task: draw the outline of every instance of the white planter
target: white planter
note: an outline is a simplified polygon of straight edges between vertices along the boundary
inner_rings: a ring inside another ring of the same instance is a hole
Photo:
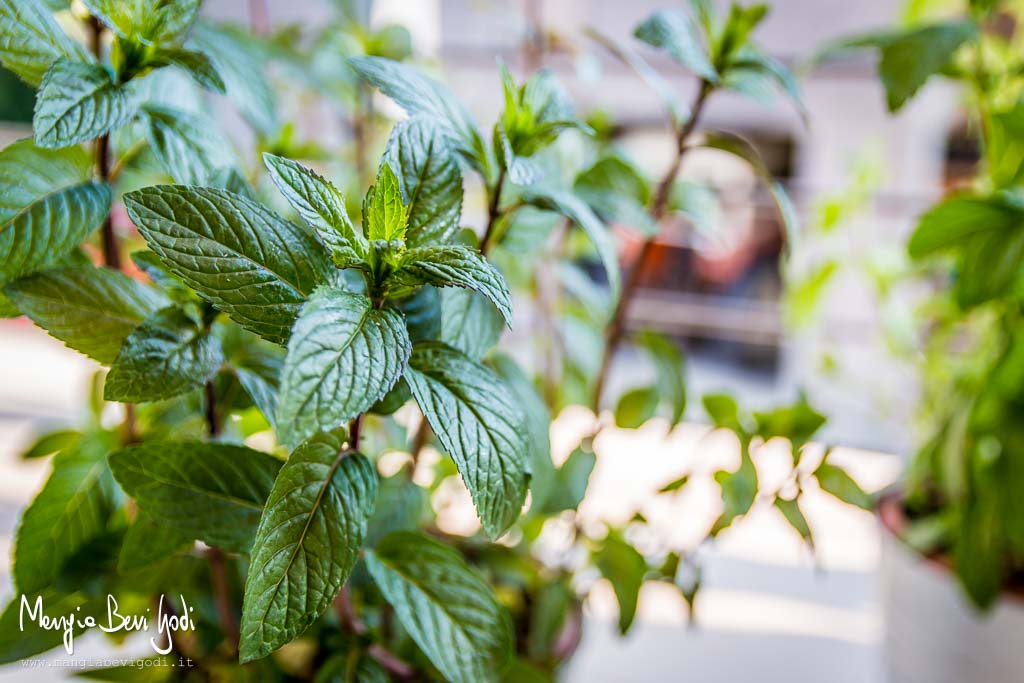
[[[885,644],[889,683],[1021,683],[1024,679],[1024,599],[1014,595],[1005,595],[989,613],[980,615],[967,600],[955,577],[948,568],[925,558],[901,543],[883,523],[881,564],[883,604],[887,635]]]

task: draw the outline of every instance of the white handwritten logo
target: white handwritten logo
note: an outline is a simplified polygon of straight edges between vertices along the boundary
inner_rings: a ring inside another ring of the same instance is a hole
[[[75,631],[98,627],[105,633],[149,631],[149,618],[144,615],[121,615],[116,597],[108,595],[107,600],[106,621],[101,623],[94,616],[81,613],[82,606],[76,607],[74,611],[64,615],[52,616],[45,612],[42,595],[36,596],[34,603],[30,603],[29,596],[22,594],[20,603],[19,628],[24,633],[26,618],[40,629],[54,631],[63,631],[63,642],[66,652],[70,655],[74,654],[74,643]],[[190,616],[194,609],[188,605],[184,597],[179,595],[181,606],[180,614],[164,604],[165,595],[161,595],[158,602],[156,620],[156,636],[150,639],[150,645],[157,654],[166,655],[173,649],[172,633],[195,631],[195,623]]]

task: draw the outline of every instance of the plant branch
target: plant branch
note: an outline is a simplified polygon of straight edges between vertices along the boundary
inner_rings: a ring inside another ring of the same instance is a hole
[[[238,626],[231,603],[230,594],[226,573],[223,553],[219,548],[210,547],[207,552],[207,556],[217,612],[221,628],[230,647],[232,655],[238,652],[239,640]]]
[[[334,602],[335,613],[341,626],[357,636],[365,636],[369,629],[358,615],[352,602],[350,589],[347,582],[339,592]],[[379,643],[374,643],[367,648],[367,653],[392,674],[403,680],[411,680],[415,675],[415,671],[412,666],[392,653]]]
[[[414,476],[419,460],[420,456],[429,436],[430,428],[426,417],[422,417],[415,434],[411,445],[410,452],[412,460],[412,464],[410,472],[410,476]]]
[[[494,189],[489,201],[488,212],[488,222],[483,237],[481,241],[480,250],[485,256],[488,252],[493,238],[496,225],[501,215],[499,207],[500,200],[506,177],[506,169],[502,167],[497,178]]]
[[[219,436],[221,432],[221,424],[216,404],[216,389],[212,380],[205,384],[204,390],[205,394],[205,401],[206,419],[210,438],[215,438]]]
[[[644,267],[654,249],[658,235],[657,232],[644,240],[637,256],[629,268],[622,290],[606,334],[604,351],[592,398],[592,411],[597,415],[600,410],[612,359],[625,334],[626,316],[631,302],[636,293]],[[678,175],[685,155],[689,148],[685,143],[695,130],[701,113],[714,87],[709,81],[702,80],[698,93],[692,106],[690,118],[676,132],[676,153],[672,163],[659,183],[648,213],[655,222],[660,224],[667,211],[672,188]]]

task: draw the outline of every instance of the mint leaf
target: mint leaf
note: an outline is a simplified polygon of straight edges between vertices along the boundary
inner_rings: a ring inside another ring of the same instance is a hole
[[[614,591],[619,607],[618,627],[621,634],[625,635],[631,627],[635,617],[639,595],[647,569],[646,559],[615,532],[610,531],[595,559],[602,576],[610,582]]]
[[[493,304],[484,296],[470,289],[449,289],[441,289],[441,327],[439,340],[476,360],[484,357],[498,342],[503,328],[503,318]]]
[[[329,607],[352,570],[366,534],[368,519],[373,510],[378,485],[375,467],[360,453],[345,453],[346,433],[340,431],[313,436],[293,452],[277,477],[258,528],[246,583],[241,628],[241,662],[245,662],[265,656],[300,635]]]
[[[70,347],[104,364],[111,364],[118,355],[123,341],[146,317],[168,303],[164,297],[151,288],[116,271],[88,266],[80,266],[41,272],[18,280],[8,285],[4,291],[34,323]]]
[[[217,373],[224,359],[223,351],[219,340],[211,335],[202,324],[179,307],[167,307],[151,315],[127,337],[107,377],[104,387],[104,400],[137,403],[165,399],[200,388]]]
[[[318,432],[334,429],[364,412],[388,392],[402,374],[410,354],[411,344],[401,315],[392,309],[375,309],[368,297],[333,287],[325,287],[315,291],[296,322],[281,375],[277,421],[282,442],[293,445]]]
[[[115,489],[106,460],[109,444],[106,439],[99,436],[86,436],[52,460],[52,471],[46,483],[23,514],[15,538],[13,556],[13,576],[19,592],[29,594],[37,592],[53,583],[67,560],[104,530],[115,505]]]
[[[190,75],[195,82],[205,89],[222,94],[226,94],[226,87],[223,80],[209,57],[201,52],[176,48],[156,48],[152,55],[147,61],[147,65],[152,67],[175,66],[183,70]]]
[[[467,110],[451,90],[437,81],[424,75],[412,67],[384,58],[371,56],[350,58],[348,63],[362,78],[391,98],[412,116],[426,116],[448,136],[455,150],[487,177],[491,166],[490,156],[480,133]]]
[[[273,92],[263,71],[264,53],[251,37],[241,31],[225,26],[219,26],[204,22],[198,22],[192,31],[188,47],[196,49],[205,54],[212,60],[214,68],[224,83],[227,96],[246,120],[259,132],[268,135],[276,132],[278,125]]]
[[[85,63],[92,59],[82,46],[63,31],[46,8],[37,0],[0,0],[0,23],[3,27],[0,37],[0,63],[31,86],[38,86],[52,64],[62,58]]]
[[[109,456],[109,464],[115,478],[127,494],[135,499],[142,510],[182,533],[233,552],[248,553],[265,503],[281,464],[278,460],[264,453],[245,447],[219,443],[191,442],[160,442],[152,441],[115,452]]]
[[[530,485],[531,497],[531,511],[541,510],[555,479],[555,469],[551,456],[550,435],[551,413],[541,396],[530,379],[514,360],[507,355],[498,353],[488,363],[502,379],[515,397],[516,402],[523,408],[531,473]]]
[[[285,343],[303,302],[317,286],[329,280],[333,270],[322,247],[312,235],[278,216],[265,207],[237,194],[218,189],[163,185],[148,187],[125,195],[125,203],[130,216],[151,248],[171,270],[202,296],[242,326],[275,343]]]
[[[513,654],[513,635],[509,616],[497,601],[492,589],[453,549],[420,533],[400,531],[386,536],[373,551],[367,552],[367,568],[407,632],[444,677],[454,683],[477,683],[497,680],[498,673]]]
[[[402,254],[397,270],[393,275],[394,281],[408,286],[423,283],[439,287],[458,287],[471,289],[486,296],[500,312],[506,324],[511,327],[512,319],[511,297],[502,274],[478,252],[468,247],[454,245],[411,248]]]
[[[660,401],[660,396],[657,387],[648,386],[633,389],[623,394],[617,402],[614,413],[615,425],[624,429],[636,429],[640,427],[656,414]]]
[[[126,124],[136,112],[127,90],[116,84],[105,67],[99,65],[60,59],[50,68],[44,77],[37,96],[33,121],[36,144],[45,148],[60,148],[91,140]]]
[[[528,445],[524,432],[525,418],[513,395],[501,379],[490,370],[452,348],[436,342],[421,342],[414,348],[405,377],[416,400],[443,448],[453,458],[471,495],[484,528],[493,539],[502,535],[520,514],[529,478]]]
[[[215,122],[206,117],[158,105],[145,105],[143,109],[146,132],[151,148],[163,168],[175,182],[183,184],[206,184],[213,178],[219,168],[233,163],[232,154]]]
[[[634,34],[638,39],[654,47],[663,49],[677,62],[707,81],[716,82],[719,77],[707,54],[707,50],[701,39],[699,28],[687,13],[679,9],[658,10],[635,29]]]
[[[448,140],[435,121],[422,117],[415,117],[398,123],[392,131],[383,161],[390,166],[400,180],[404,202],[408,207],[409,220],[406,241],[412,247],[449,242],[458,231],[463,199],[463,182],[458,163]]]
[[[672,410],[669,414],[670,424],[673,427],[681,421],[686,408],[687,398],[685,379],[685,360],[677,344],[666,336],[652,332],[645,332],[638,335],[637,341],[650,355],[656,368],[656,381],[659,403],[667,402]]]
[[[154,517],[140,511],[135,520],[127,529],[118,559],[118,571],[123,574],[158,563],[166,559],[181,549],[193,545],[194,541],[190,536],[183,534],[176,529],[158,522]]]
[[[887,104],[890,112],[896,112],[918,91],[931,76],[941,72],[951,61],[961,45],[975,36],[978,30],[977,25],[970,21],[953,21],[914,28],[896,36],[890,36],[881,47],[881,58],[879,62],[879,73],[886,90]]]
[[[588,35],[628,67],[656,93],[668,110],[674,125],[686,121],[690,115],[690,108],[679,95],[673,85],[637,53],[619,45],[610,38],[593,29],[587,29]]]
[[[111,196],[109,185],[92,181],[93,161],[83,149],[76,147],[59,150],[37,148],[31,139],[21,139],[0,151],[0,283],[37,270],[58,265],[97,227],[110,210]]]
[[[388,241],[395,239],[400,240],[405,236],[408,220],[408,209],[404,204],[397,176],[389,164],[383,163],[379,170],[376,183],[369,188],[364,201],[363,213],[368,239]]]
[[[857,482],[842,468],[823,461],[813,473],[822,489],[833,496],[844,502],[861,508],[871,512],[874,508],[874,498],[863,490]]]
[[[140,41],[145,44],[178,44],[183,40],[196,18],[201,0],[83,0],[90,13],[96,17],[122,37]]]
[[[353,225],[346,211],[344,198],[332,183],[309,169],[291,160],[264,152],[263,159],[273,181],[287,201],[292,205],[306,223],[314,229],[334,255],[336,262],[356,261],[365,259],[367,252],[366,239]]]
[[[949,198],[935,206],[922,216],[908,244],[908,251],[913,258],[919,258],[936,252],[965,244],[975,236],[985,232],[998,232],[1019,230],[1024,224],[1024,203],[1010,194],[997,194],[993,196],[960,195]]]
[[[540,208],[562,214],[574,222],[587,234],[595,248],[607,274],[611,291],[611,297],[613,301],[618,299],[621,280],[618,261],[618,255],[614,240],[608,228],[580,198],[565,190],[534,186],[524,192],[524,200]]]
[[[795,105],[806,125],[809,115],[805,105],[799,84],[791,70],[779,60],[747,45],[732,62],[730,66],[731,72],[736,70],[745,71],[764,76],[774,82],[789,98]]]

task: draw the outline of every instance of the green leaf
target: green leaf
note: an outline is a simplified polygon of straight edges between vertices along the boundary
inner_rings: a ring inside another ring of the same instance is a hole
[[[278,460],[264,453],[245,447],[219,443],[189,442],[158,442],[152,441],[111,453],[109,463],[114,477],[128,495],[134,498],[142,510],[182,533],[230,551],[244,553],[249,551],[263,508],[281,464]]]
[[[277,422],[282,442],[293,445],[318,432],[334,429],[364,412],[385,395],[403,374],[412,346],[401,314],[391,309],[375,309],[368,297],[333,287],[323,287],[313,294],[296,322],[281,376]]]
[[[53,63],[62,58],[80,62],[89,62],[91,58],[84,48],[65,33],[53,18],[51,12],[37,0],[0,0],[0,24],[4,28],[0,36],[0,63],[31,86],[37,86],[42,82],[44,75]]]
[[[105,67],[99,65],[60,59],[48,70],[37,94],[33,124],[36,144],[45,148],[62,148],[97,138],[126,124],[136,112],[127,90],[115,83]]]
[[[417,529],[425,510],[429,509],[427,491],[412,481],[405,470],[396,474],[381,481],[375,509],[369,522],[365,542],[366,547],[373,547],[389,534],[396,531],[413,531]]]
[[[198,22],[192,31],[189,47],[198,49],[212,60],[214,68],[223,81],[228,97],[246,120],[259,132],[266,135],[274,133],[278,128],[273,91],[263,71],[263,54],[252,38],[241,31],[225,26],[217,26],[204,22]]]
[[[128,212],[152,250],[158,254],[167,267],[201,295],[244,327],[275,343],[284,343],[306,298],[319,285],[328,281],[333,270],[322,247],[311,234],[284,220],[263,206],[231,192],[209,188],[159,185],[128,193],[124,198]]]
[[[647,350],[654,362],[657,375],[656,381],[658,389],[660,402],[667,402],[671,406],[670,425],[675,426],[681,421],[685,410],[687,399],[685,379],[685,360],[677,344],[663,335],[651,332],[645,332],[638,335],[637,341]]]
[[[526,419],[526,430],[528,450],[531,467],[530,491],[532,495],[531,510],[541,510],[554,482],[555,470],[551,455],[550,436],[551,413],[541,396],[526,374],[513,359],[506,355],[500,353],[494,355],[489,364],[504,381],[515,397],[518,404],[522,406]]]
[[[874,510],[874,498],[863,490],[857,482],[842,468],[823,461],[815,471],[814,475],[823,490],[844,502],[861,508],[870,511]]]
[[[145,44],[179,44],[195,21],[201,0],[83,0],[90,13],[99,19],[121,37],[137,40]]]
[[[23,459],[32,459],[46,457],[73,446],[82,438],[82,433],[74,430],[58,430],[41,436],[27,448],[23,450],[20,456]]]
[[[398,123],[392,131],[384,157],[384,163],[390,166],[399,179],[404,201],[408,208],[408,225],[406,240],[410,247],[448,243],[458,231],[463,199],[463,182],[457,159],[451,148],[449,141],[435,121],[422,117],[415,117]]]
[[[197,51],[174,48],[156,48],[146,64],[154,67],[173,66],[182,69],[200,86],[210,91],[222,94],[226,94],[226,87],[223,80],[209,57],[205,54]]]
[[[710,532],[713,537],[727,527],[738,517],[747,513],[756,501],[758,490],[758,477],[756,469],[748,451],[748,445],[744,443],[741,455],[741,461],[739,469],[732,471],[721,470],[715,473],[714,478],[721,488],[723,511],[721,515],[715,522]]]
[[[423,283],[439,287],[458,287],[471,289],[487,297],[501,314],[506,324],[511,328],[512,322],[511,296],[501,273],[478,252],[468,247],[455,245],[421,247],[407,250],[402,255],[396,271],[392,276],[396,282],[408,286]]]
[[[271,426],[276,428],[276,419],[278,402],[279,380],[284,358],[276,353],[279,349],[272,346],[273,352],[254,344],[245,344],[242,350],[232,350],[227,359],[238,380],[242,387]]]
[[[1009,194],[998,194],[991,196],[956,196],[939,203],[922,216],[908,244],[908,251],[914,259],[964,244],[979,233],[1018,230],[1024,225],[1024,203]]]
[[[164,297],[151,288],[116,271],[88,266],[81,266],[41,272],[18,280],[8,285],[4,291],[33,322],[70,347],[104,364],[110,364],[115,360],[126,337],[152,313],[168,303]]]
[[[437,339],[441,333],[442,313],[442,292],[433,286],[423,285],[413,295],[392,301],[396,309],[404,315],[410,338],[413,342],[426,340]],[[487,307],[493,311],[493,307],[487,303]],[[499,321],[499,331],[501,326]]]
[[[92,181],[93,165],[89,155],[83,149],[76,147],[60,150],[49,150],[36,147],[31,139],[22,139],[0,151],[0,283],[45,268],[60,265],[77,246],[95,229],[110,211],[111,195],[109,185]]]
[[[978,30],[977,25],[969,21],[952,21],[911,29],[899,35],[888,37],[881,46],[881,58],[879,64],[879,73],[886,90],[887,105],[891,112],[896,112],[908,101],[931,76],[941,72],[951,61],[961,45],[975,36]]]
[[[347,62],[365,81],[378,88],[412,116],[426,116],[448,136],[454,149],[465,158],[486,177],[490,168],[490,158],[481,135],[467,110],[451,90],[437,81],[422,74],[412,67],[390,60],[378,57],[353,57]]]
[[[200,185],[209,183],[219,169],[232,163],[232,154],[215,122],[206,117],[157,105],[147,105],[142,108],[145,115],[146,132],[150,146],[164,170],[178,183]]]
[[[625,429],[635,429],[640,427],[656,414],[660,399],[657,387],[651,386],[631,390],[622,395],[617,403],[614,413],[616,426]]]
[[[71,614],[84,614],[89,615],[102,614],[106,607],[106,599],[93,598],[79,592],[64,594],[48,588],[31,595],[15,595],[0,614],[0,664],[8,664],[21,660],[27,659],[62,645],[66,634],[63,630],[46,629],[36,626],[32,618],[38,605],[42,614],[55,621]],[[76,637],[86,631],[77,618],[72,624],[72,632]],[[26,604],[24,613],[22,609],[23,600]]]
[[[118,572],[127,573],[161,562],[185,547],[193,545],[194,539],[172,527],[159,522],[153,517],[143,512],[139,512],[134,522],[126,531],[118,560]]]
[[[748,45],[730,65],[729,76],[737,70],[751,72],[765,77],[776,84],[789,98],[796,107],[806,125],[809,119],[809,115],[805,105],[799,84],[791,70],[782,62]]]
[[[668,493],[677,491],[685,487],[689,480],[689,475],[684,475],[666,484],[659,489],[658,493]]]
[[[657,226],[648,213],[646,207],[650,200],[650,189],[646,180],[635,166],[619,156],[604,156],[575,177],[573,191],[590,205],[601,217],[610,222],[620,222],[646,235],[654,235],[657,231]]]
[[[397,177],[390,164],[384,163],[380,168],[375,184],[370,187],[365,198],[363,208],[364,222],[369,240],[401,240],[405,237],[408,221],[408,208],[403,203],[403,198]]]
[[[1019,226],[1013,229],[982,232],[970,238],[963,247],[955,289],[956,299],[962,309],[968,308],[1015,291],[1020,281],[1024,262],[1024,230]]]
[[[104,387],[104,400],[137,403],[165,399],[200,388],[214,377],[222,365],[224,357],[220,341],[181,308],[168,306],[151,315],[127,337],[107,377]]]
[[[540,208],[562,214],[578,225],[589,237],[595,248],[607,274],[613,302],[618,299],[621,279],[616,246],[610,231],[584,202],[578,197],[567,191],[549,188],[543,188],[534,186],[524,192],[524,200]]]
[[[635,28],[634,34],[638,39],[654,47],[663,49],[676,61],[705,80],[714,83],[719,77],[708,56],[700,35],[700,31],[688,14],[679,9],[669,9],[656,12]]]
[[[52,461],[52,472],[43,487],[23,514],[15,536],[12,574],[19,593],[35,593],[52,584],[68,559],[103,532],[115,505],[115,490],[106,461],[109,444],[105,438],[90,436],[82,439],[70,449],[60,453]]]
[[[454,683],[481,683],[497,680],[498,674],[512,655],[513,635],[509,616],[497,601],[492,589],[453,549],[424,535],[413,532],[396,532],[383,539],[374,550],[367,553],[367,566],[376,583],[408,633],[444,677]]]
[[[685,121],[691,116],[689,107],[678,94],[672,84],[667,80],[644,59],[638,54],[619,45],[610,38],[593,29],[586,29],[588,36],[597,42],[636,73],[658,96],[668,110],[674,126]]]
[[[441,327],[439,340],[476,360],[480,359],[498,343],[503,327],[503,318],[495,306],[484,296],[472,290],[464,289],[442,289],[441,294]]]
[[[753,416],[757,425],[757,434],[766,440],[776,437],[781,437],[791,441],[795,458],[799,449],[808,442],[811,438],[826,422],[826,417],[815,410],[806,400],[802,399],[794,404],[763,412],[755,412]]]
[[[740,434],[745,434],[745,430],[739,415],[739,407],[735,400],[727,394],[711,394],[703,396],[702,401],[705,410],[716,427],[731,430]]]
[[[277,477],[258,528],[246,583],[241,626],[241,662],[245,662],[265,656],[298,636],[330,606],[353,568],[367,531],[367,521],[373,511],[378,485],[375,468],[362,454],[345,452],[347,436],[344,431],[313,436],[293,452]]]
[[[799,240],[799,223],[795,209],[783,185],[774,178],[752,143],[740,136],[719,131],[705,133],[704,146],[732,154],[746,161],[765,184],[772,197],[783,223],[787,245],[791,249]]]
[[[616,532],[609,532],[595,558],[597,566],[604,578],[610,582],[615,593],[619,607],[618,627],[621,634],[625,635],[629,630],[634,620],[638,603],[639,594],[647,568],[646,559]]]
[[[453,458],[472,497],[485,530],[493,539],[502,535],[520,514],[529,478],[528,443],[524,432],[525,418],[513,395],[498,376],[488,369],[456,350],[437,342],[422,342],[414,348],[405,377],[416,400],[445,451]]]
[[[355,229],[346,211],[344,198],[332,183],[309,169],[289,159],[264,153],[263,159],[273,181],[287,201],[292,205],[306,223],[314,229],[334,255],[336,262],[342,263],[365,259],[368,247],[364,235]]]
[[[543,511],[547,514],[556,514],[564,510],[576,510],[584,497],[589,483],[589,479],[596,464],[596,454],[579,446],[574,450],[563,464],[557,469],[552,491],[545,504]]]
[[[812,542],[812,533],[808,523],[800,507],[798,497],[791,500],[776,497],[774,503],[775,507],[781,512],[787,521],[800,535],[803,540],[807,542]]]

